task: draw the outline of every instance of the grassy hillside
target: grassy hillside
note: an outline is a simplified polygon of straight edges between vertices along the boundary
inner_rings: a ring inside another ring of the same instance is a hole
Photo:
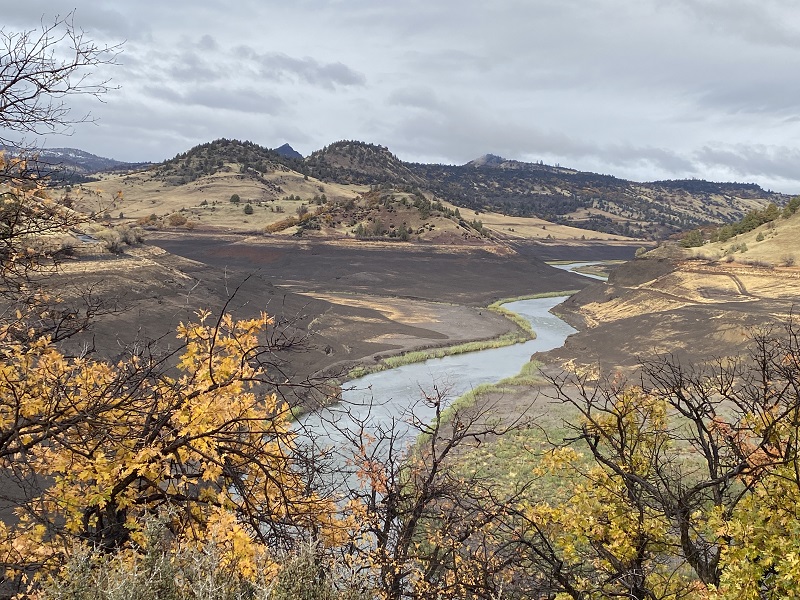
[[[97,181],[65,187],[60,192],[63,201],[112,225],[135,223],[149,228],[241,231],[367,240],[416,241],[450,244],[484,245],[504,240],[537,239],[541,241],[620,238],[562,225],[552,225],[542,219],[506,216],[458,207],[410,183],[354,184],[316,178],[313,174],[336,173],[345,179],[368,180],[362,171],[388,174],[401,181],[409,175],[406,168],[383,147],[341,142],[311,156],[308,164],[247,142],[219,140],[197,147],[166,162],[142,171],[126,173],[100,173]]]
[[[415,173],[426,180],[432,190],[461,206],[520,216],[535,216],[553,222],[636,237],[661,238],[672,232],[686,230],[704,223],[724,223],[742,218],[748,211],[766,206],[770,202],[784,203],[787,198],[764,190],[753,184],[719,184],[702,181],[664,181],[648,183],[636,183],[614,177],[531,163],[492,160],[472,162],[462,166],[430,165],[412,165]]]
[[[354,198],[367,189],[363,186],[353,186],[321,182],[280,165],[267,172],[253,170],[238,163],[225,162],[221,167],[215,163],[210,173],[200,172],[191,182],[175,184],[176,171],[160,168],[125,174],[102,174],[99,181],[70,187],[63,190],[62,195],[78,209],[99,215],[115,223],[150,221],[143,224],[161,227],[214,228],[228,230],[252,231],[261,230],[296,213],[300,207],[312,205],[317,197],[325,196],[329,201],[344,201]]]
[[[694,257],[757,265],[784,266],[788,267],[800,264],[800,212],[785,210],[781,213],[777,213],[774,218],[750,230],[742,230],[747,228],[722,228],[711,233],[710,237],[718,239],[687,249],[687,253]],[[726,230],[742,231],[729,236]],[[794,200],[790,206],[796,205]]]
[[[323,194],[330,210],[378,187],[402,200],[402,194],[421,192],[428,201],[470,212],[466,224],[484,222],[498,237],[543,239],[620,236],[656,239],[703,225],[731,223],[772,203],[782,207],[789,198],[763,190],[754,184],[720,184],[696,180],[635,183],[610,176],[581,172],[557,166],[511,161],[489,155],[462,166],[412,164],[403,162],[382,146],[354,141],[339,141],[302,159],[295,154],[268,149],[250,142],[223,139],[203,144],[147,170],[124,175],[102,174],[101,181],[75,186],[69,200],[82,209],[111,218],[150,219],[155,227],[175,213],[171,226],[208,227],[253,231],[268,228],[277,231],[275,223],[318,210],[310,208]],[[379,219],[397,220],[388,214],[354,215],[340,211],[325,223],[331,234],[347,234],[347,227],[369,226]],[[561,236],[548,223],[598,232]],[[533,220],[513,222],[497,217],[480,218],[488,212]],[[415,230],[425,226],[424,222],[408,226]]]

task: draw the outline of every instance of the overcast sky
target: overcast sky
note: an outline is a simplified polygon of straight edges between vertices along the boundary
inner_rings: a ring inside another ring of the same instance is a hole
[[[25,0],[3,8],[5,31],[36,28],[41,20],[76,9],[75,21],[93,41],[124,44],[118,65],[102,71],[120,88],[107,94],[104,104],[76,97],[71,102],[76,113],[90,109],[98,123],[79,125],[71,137],[48,136],[46,146],[74,146],[103,156],[130,161],[161,161],[200,143],[223,137],[249,140],[271,148],[287,142],[304,155],[340,139],[354,139],[385,145],[403,160],[460,164],[487,153],[525,161],[539,161],[638,180],[691,177],[752,182],[777,191],[800,194],[800,2],[796,0],[323,0],[240,0],[236,3],[202,0],[143,0],[121,3],[87,0]]]

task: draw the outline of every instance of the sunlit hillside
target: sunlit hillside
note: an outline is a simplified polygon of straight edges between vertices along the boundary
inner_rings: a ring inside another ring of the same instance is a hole
[[[748,232],[741,233],[723,241],[710,242],[698,247],[688,249],[691,256],[742,263],[761,263],[774,266],[791,266],[800,264],[800,211],[786,217],[781,216]]]

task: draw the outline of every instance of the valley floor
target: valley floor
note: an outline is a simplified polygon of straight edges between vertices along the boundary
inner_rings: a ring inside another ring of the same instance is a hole
[[[156,339],[161,349],[176,344],[172,333],[178,324],[194,318],[197,310],[208,307],[214,314],[223,308],[243,318],[265,310],[296,336],[307,340],[306,351],[294,354],[286,368],[299,377],[321,372],[343,373],[356,364],[371,364],[385,356],[413,349],[448,346],[468,341],[492,339],[517,329],[513,322],[484,308],[499,299],[580,288],[590,280],[549,266],[536,257],[537,244],[522,249],[499,246],[492,249],[393,243],[315,242],[237,235],[181,234],[153,232],[144,246],[127,249],[123,256],[102,255],[87,256],[66,263],[54,283],[64,293],[93,287],[95,293],[116,303],[120,311],[98,319],[89,335],[70,340],[76,349],[92,340],[103,354],[113,356],[130,343]],[[604,252],[620,259],[634,252],[632,247],[610,245]]]

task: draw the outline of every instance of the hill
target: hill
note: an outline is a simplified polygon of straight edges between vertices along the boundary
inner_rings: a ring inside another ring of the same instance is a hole
[[[312,153],[305,161],[309,174],[321,180],[331,180],[362,184],[379,184],[387,182],[420,185],[428,183],[419,177],[403,162],[383,146],[355,141],[340,141]]]
[[[708,235],[704,241],[702,232],[692,232],[685,237],[682,243],[690,247],[686,250],[687,255],[700,259],[760,265],[779,266],[792,266],[800,263],[800,198],[794,198],[781,212],[773,205],[761,211],[751,211],[742,221],[717,228],[709,228],[705,230]]]
[[[149,228],[221,230],[375,241],[418,241],[441,244],[494,245],[509,240],[581,240],[589,232],[572,227],[556,226],[536,218],[507,217],[458,207],[412,184],[386,182],[370,185],[347,183],[377,178],[377,172],[402,182],[407,175],[401,162],[379,146],[337,144],[306,163],[248,142],[218,140],[199,146],[141,172],[100,174],[95,182],[72,186],[61,196],[65,202],[112,224],[135,223]],[[313,173],[339,173],[338,181],[317,179]],[[620,236],[590,233],[593,240]]]
[[[290,169],[301,172],[305,170],[302,159],[293,156],[285,149],[281,152],[263,147],[248,141],[231,140],[223,138],[199,145],[164,162],[153,167],[153,176],[161,178],[166,183],[178,186],[193,182],[201,177],[214,175],[220,172],[229,172],[236,164],[240,173],[266,182],[265,175],[276,170]]]
[[[710,224],[724,224],[743,218],[749,211],[760,210],[772,203],[783,207],[789,197],[763,190],[755,184],[724,183],[690,180],[641,183],[556,166],[516,161],[489,154],[461,166],[405,163],[383,146],[355,141],[338,141],[302,159],[288,144],[274,150],[246,141],[220,139],[195,147],[141,173],[126,175],[116,182],[105,176],[102,185],[90,186],[92,193],[112,185],[135,205],[122,213],[139,218],[154,214],[161,219],[177,211],[213,206],[215,226],[242,229],[265,227],[300,209],[301,204],[317,203],[316,197],[324,195],[328,201],[348,201],[377,186],[396,194],[421,192],[428,200],[474,211],[473,221],[488,212],[570,226],[614,236],[625,236],[643,239],[663,239],[675,233]],[[114,215],[120,208],[114,199],[105,206],[96,205],[91,211]],[[225,209],[219,206],[235,195],[242,204]],[[506,223],[504,230],[517,233],[531,230],[521,222],[520,229]],[[249,202],[255,210],[246,217],[240,211]],[[191,213],[202,221],[202,211]],[[255,216],[267,210],[271,215]]]
[[[98,156],[82,150],[73,148],[48,148],[36,149],[32,151],[9,147],[0,147],[0,149],[8,152],[12,155],[23,153],[28,160],[29,168],[43,177],[48,177],[53,184],[60,185],[92,181],[96,179],[93,175],[102,172],[117,170],[129,170],[146,168],[149,163],[129,163],[108,158]]]
[[[722,224],[740,219],[749,211],[762,208],[772,202],[782,205],[789,200],[784,195],[763,190],[755,184],[717,183],[700,180],[657,181],[648,183],[631,182],[611,176],[579,171],[563,167],[509,160],[493,154],[487,154],[464,165],[448,165],[404,163],[385,147],[356,141],[340,141],[313,153],[305,160],[306,172],[324,181],[335,181],[371,185],[386,183],[415,185],[460,207],[524,217],[536,217],[548,221],[612,234],[660,240],[673,233],[710,223]]]
[[[552,222],[623,235],[656,239],[706,223],[724,223],[742,218],[749,210],[765,207],[769,202],[786,203],[788,197],[765,191],[753,184],[719,183],[692,180],[637,183],[609,176],[540,164],[506,160],[495,156],[488,155],[460,166],[415,164],[410,167],[416,175],[425,180],[430,190],[461,206],[520,216],[535,216]]]

